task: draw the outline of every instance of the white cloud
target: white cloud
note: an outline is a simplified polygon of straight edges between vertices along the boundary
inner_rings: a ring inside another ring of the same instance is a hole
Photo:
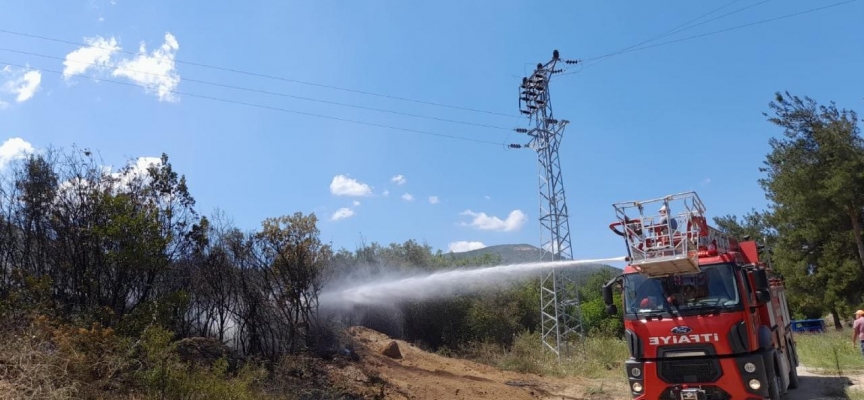
[[[0,169],[4,168],[11,162],[34,152],[35,150],[33,146],[28,142],[20,138],[17,137],[6,140],[0,147]]]
[[[479,213],[467,210],[460,214],[473,217],[472,223],[462,223],[463,226],[470,226],[476,229],[483,230],[490,230],[507,232],[516,231],[522,228],[527,221],[527,217],[521,210],[517,209],[511,212],[504,221],[499,218],[494,216],[490,216],[483,212]]]
[[[371,187],[367,184],[361,183],[354,179],[341,174],[335,176],[331,182],[330,186],[330,190],[333,195],[340,196],[367,196],[371,195],[372,191]]]
[[[389,196],[390,193],[389,190],[384,190],[382,193],[383,196],[385,197]]]
[[[2,74],[5,80],[0,88],[3,92],[15,95],[15,101],[21,103],[31,99],[39,88],[41,83],[42,76],[40,71],[27,68],[16,71],[9,66],[2,68]],[[0,108],[6,108],[10,103],[0,100]]]
[[[157,167],[161,166],[161,158],[157,157],[139,157],[131,167],[127,174],[123,174],[120,172],[112,173],[111,176],[119,180],[119,184],[122,188],[128,185],[137,177],[146,177],[148,172],[147,171],[150,166],[155,166]]]
[[[489,195],[485,195],[485,199],[487,200],[491,200],[491,197]]]
[[[131,58],[122,58],[116,61],[113,57],[123,50],[114,37],[106,38],[100,37],[84,38],[86,45],[67,54],[64,61],[63,77],[67,80],[76,75],[81,75],[91,69],[102,71],[111,70],[111,76],[126,78],[145,89],[145,93],[156,95],[160,101],[177,101],[178,99],[173,92],[180,83],[180,77],[176,70],[175,59],[176,53],[179,49],[179,42],[170,32],[165,34],[163,44],[148,54],[145,43],[140,44],[138,54]]]
[[[705,178],[702,183],[704,184],[702,185],[706,185],[711,183],[711,179],[709,178]]]
[[[111,57],[122,49],[117,43],[116,39],[112,37],[107,39],[99,36],[92,38],[84,38],[86,46],[73,51],[66,55],[64,62],[63,77],[67,80],[73,76],[83,74],[90,68],[104,68],[112,66]]]
[[[553,242],[551,241],[544,244],[541,246],[544,250],[548,251],[554,254],[557,254],[560,248],[560,243],[558,242]]]
[[[348,208],[343,207],[343,208],[338,209],[331,217],[331,221],[336,221],[348,218],[354,215],[354,211]]]
[[[435,204],[439,203],[439,198],[436,196],[430,196],[428,200],[430,204]]]
[[[144,87],[147,93],[156,93],[160,101],[176,101],[177,99],[173,92],[179,84],[180,77],[175,68],[175,56],[179,48],[179,43],[171,33],[165,33],[165,43],[148,55],[145,44],[141,42],[138,55],[131,59],[124,59],[117,63],[117,67],[111,74],[116,77],[125,77]]]
[[[414,200],[414,196],[409,193],[406,193],[402,195],[401,198],[406,201],[412,201]]]
[[[130,185],[139,177],[144,185],[149,183],[148,167],[153,166],[158,167],[162,165],[161,158],[157,157],[139,157],[133,162],[128,163],[116,172],[112,172],[112,166],[101,166],[102,172],[110,179],[102,179],[97,183],[101,186],[98,190],[110,190],[115,193],[121,193],[130,189]],[[88,191],[96,189],[97,182],[89,181],[87,179],[75,177],[75,178],[61,182],[59,186],[59,195],[57,201],[64,200],[68,202],[77,202],[79,197],[86,194]],[[171,200],[171,194],[162,196],[162,200],[167,201]]]
[[[360,206],[362,204],[359,201],[355,200],[354,200],[352,204],[356,207],[356,206]]]
[[[397,175],[392,178],[391,177],[391,181],[399,185],[402,185],[406,183],[408,181],[407,180],[404,176],[400,174],[401,175]]]
[[[483,243],[478,241],[458,241],[449,243],[448,248],[449,252],[457,253],[470,251],[484,248],[487,246]]]

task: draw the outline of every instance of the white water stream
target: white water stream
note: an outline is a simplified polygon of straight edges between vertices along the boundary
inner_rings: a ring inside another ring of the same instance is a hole
[[[472,289],[481,289],[537,273],[542,270],[552,268],[569,268],[587,264],[597,264],[624,261],[624,256],[613,258],[512,264],[479,268],[453,270],[417,276],[395,278],[389,277],[361,283],[352,287],[345,287],[324,292],[319,295],[320,308],[339,308],[357,305],[390,304],[402,300],[421,300],[451,296]]]

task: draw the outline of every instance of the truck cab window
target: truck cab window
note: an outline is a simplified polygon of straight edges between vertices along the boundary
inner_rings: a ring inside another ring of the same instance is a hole
[[[662,312],[680,312],[714,307],[731,310],[736,309],[741,303],[735,271],[731,264],[721,264],[702,267],[702,271],[698,273],[676,275],[668,277],[650,278],[637,274],[627,276],[624,280],[626,313],[631,314]]]

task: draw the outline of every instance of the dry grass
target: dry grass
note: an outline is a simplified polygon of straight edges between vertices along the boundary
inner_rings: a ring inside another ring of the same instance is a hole
[[[853,344],[850,331],[846,330],[839,332],[833,330],[824,333],[812,334],[796,334],[797,349],[801,363],[821,373],[841,375],[851,372],[864,372],[864,360],[857,344]]]
[[[569,352],[563,356],[560,363],[551,352],[542,347],[539,334],[520,334],[509,351],[498,346],[487,344],[479,344],[466,349],[465,353],[468,358],[504,369],[519,372],[562,377],[576,376],[587,378],[596,378],[623,377],[623,363],[629,356],[625,343],[618,339],[598,337],[589,337],[580,342],[571,344]]]
[[[849,330],[839,331],[830,330],[824,333],[807,334],[796,334],[795,338],[800,361],[802,365],[809,367],[813,372],[830,375],[844,375],[864,373],[864,358],[859,350],[858,344],[852,343],[851,334]],[[856,389],[840,389],[836,395],[851,400],[864,400],[864,391]]]
[[[230,399],[256,399],[263,398],[255,385],[264,378],[265,370],[250,365],[236,374],[227,374],[227,364],[223,359],[210,366],[193,366],[182,363],[168,340],[171,333],[157,329],[137,340],[116,336],[112,330],[94,326],[89,329],[55,324],[40,316],[28,327],[0,332],[0,396],[4,399],[44,399],[48,400],[75,399],[207,399],[211,398]]]
[[[50,399],[55,400],[75,398],[79,392],[80,386],[75,380],[71,379],[68,364],[57,356],[56,349],[53,344],[41,338],[32,329],[18,332],[4,332],[0,338],[0,391],[5,399]]]

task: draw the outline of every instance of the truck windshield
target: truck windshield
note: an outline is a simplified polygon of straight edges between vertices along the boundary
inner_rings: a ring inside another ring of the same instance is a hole
[[[675,275],[670,277],[650,278],[637,273],[625,275],[623,297],[626,313],[631,316],[638,316],[644,314],[677,314],[699,312],[709,309],[721,310],[738,309],[741,303],[736,278],[735,270],[731,264],[717,264],[719,265],[703,266],[700,273]]]

